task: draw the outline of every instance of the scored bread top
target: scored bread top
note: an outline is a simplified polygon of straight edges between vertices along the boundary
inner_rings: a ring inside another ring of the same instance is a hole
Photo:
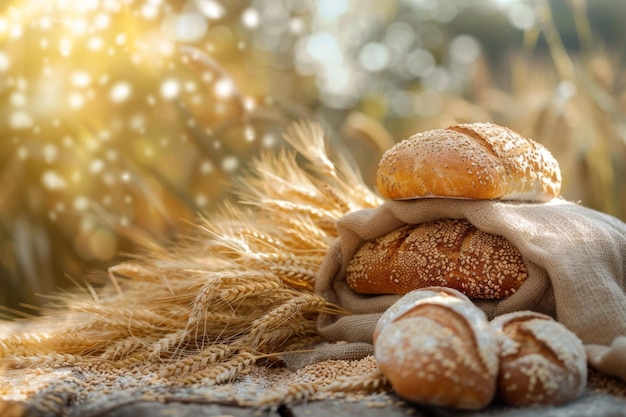
[[[492,320],[491,325],[502,335],[509,335],[499,338],[501,353],[502,357],[521,355],[523,351],[529,349],[528,343],[524,344],[514,337],[509,336],[513,334],[521,334],[534,337],[543,348],[548,347],[556,359],[565,368],[578,374],[585,374],[586,360],[581,360],[581,356],[584,357],[584,348],[579,338],[571,331],[550,317],[533,311],[519,311],[497,317]]]
[[[460,291],[472,299],[502,299],[508,297],[518,290],[528,277],[526,266],[519,251],[504,237],[487,233],[478,229],[466,220],[444,219],[431,222],[405,226],[365,243],[353,256],[347,267],[346,281],[352,290],[361,294],[404,294],[411,290],[432,286],[450,287]]]
[[[580,339],[563,325],[550,317],[530,311],[519,311],[496,317],[491,323],[496,332],[500,350],[499,395],[505,403],[518,406],[537,404],[560,404],[573,400],[582,394],[586,385],[587,375],[587,364],[585,348]]]
[[[559,195],[561,184],[561,172],[557,161],[547,149],[540,144],[507,128],[490,123],[456,124],[446,129],[437,129],[417,134],[397,144],[386,152],[380,161],[377,173],[377,186],[383,196],[390,199],[408,199],[424,197],[442,197],[480,199],[505,199],[539,201],[547,201]]]
[[[373,343],[377,344],[383,337],[390,337],[389,333],[385,336],[384,329],[395,323],[413,317],[423,317],[431,319],[434,323],[455,329],[456,333],[469,343],[473,342],[475,346],[474,352],[479,360],[482,371],[487,375],[496,376],[498,366],[497,345],[495,341],[495,333],[492,332],[484,312],[475,305],[464,295],[449,288],[431,287],[424,289],[412,291],[404,296],[397,302],[398,306],[389,310],[378,321],[376,336]],[[385,340],[384,343],[395,345],[399,345],[401,340]],[[442,317],[438,308],[442,308],[446,310]],[[398,333],[397,337],[407,337]],[[459,358],[462,363],[466,358]],[[457,328],[462,321],[462,327]]]
[[[436,297],[445,294],[471,302],[465,295],[458,291],[447,287],[433,286],[412,291],[406,294],[397,301],[382,314],[378,321],[374,332],[373,339],[374,343],[375,343],[379,333],[388,323],[392,322],[416,306],[419,301],[428,298]]]

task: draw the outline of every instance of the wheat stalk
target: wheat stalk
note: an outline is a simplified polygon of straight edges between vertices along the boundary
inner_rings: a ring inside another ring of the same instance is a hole
[[[378,369],[369,373],[356,375],[346,376],[339,379],[324,387],[322,391],[329,392],[359,392],[370,393],[382,390],[387,387],[389,383],[386,377]]]
[[[263,407],[294,403],[307,400],[313,397],[320,389],[320,385],[315,382],[301,382],[297,383],[292,383],[288,385],[275,388],[267,391],[253,401],[251,401],[248,405],[259,407]]]
[[[181,385],[186,385],[200,382],[205,386],[211,386],[233,381],[239,374],[255,362],[256,358],[253,354],[244,351],[236,354],[232,359],[193,373],[185,376],[181,381]]]
[[[360,181],[358,175],[347,165],[334,165],[326,155],[322,130],[315,125],[300,123],[288,131],[288,138],[297,151],[261,156],[241,178],[236,190],[241,200],[240,204],[225,203],[223,208],[199,218],[196,233],[182,239],[168,251],[159,250],[111,268],[108,275],[109,283],[101,288],[56,298],[58,308],[47,312],[37,327],[46,331],[17,333],[0,338],[0,356],[13,366],[59,367],[74,364],[99,374],[118,377],[128,372],[139,375],[151,372],[166,384],[183,385],[199,383],[210,385],[229,382],[248,370],[262,355],[301,350],[321,341],[315,324],[318,313],[345,314],[343,310],[313,292],[316,271],[337,234],[336,221],[348,211],[377,205],[381,200]],[[313,384],[287,389],[286,401],[307,398],[319,389]],[[305,170],[297,159],[304,156],[310,160]],[[58,396],[51,395],[44,402],[51,407]]]
[[[218,344],[204,349],[198,353],[186,357],[169,364],[162,368],[159,374],[160,378],[166,378],[172,376],[177,376],[183,374],[197,373],[201,368],[205,368],[214,364],[233,353],[233,347],[228,345]]]
[[[43,365],[50,368],[54,368],[70,366],[76,364],[82,360],[83,360],[79,355],[56,353],[50,352],[52,353],[41,353],[21,355],[20,356],[16,355],[6,356],[2,361],[3,365],[9,368],[22,368],[35,367]]]

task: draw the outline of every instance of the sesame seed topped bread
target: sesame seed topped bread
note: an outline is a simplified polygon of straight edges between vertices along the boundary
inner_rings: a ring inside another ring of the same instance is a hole
[[[557,161],[544,146],[507,128],[490,123],[457,124],[446,129],[437,129],[417,134],[395,145],[383,155],[377,170],[377,184],[379,192],[388,199],[409,199],[425,197],[447,197],[452,198],[548,201],[559,195],[561,186],[561,172]]]
[[[398,395],[410,401],[466,409],[479,409],[490,403],[496,393],[496,378],[498,370],[498,349],[494,331],[489,325],[484,313],[463,295],[447,289],[439,292],[436,287],[412,292],[404,296],[405,302],[389,316],[382,316],[378,336],[375,342],[375,356],[380,370],[388,379]]]
[[[521,286],[528,276],[526,267],[519,252],[506,238],[481,231],[466,220],[443,219],[436,221],[404,226],[380,237],[367,242],[359,249],[348,264],[346,279],[349,287],[358,294],[405,294],[410,291],[430,286],[440,286],[452,288],[474,299],[503,299],[513,294]]]

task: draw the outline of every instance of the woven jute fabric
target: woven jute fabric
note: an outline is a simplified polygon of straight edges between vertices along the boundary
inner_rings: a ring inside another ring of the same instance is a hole
[[[490,318],[513,311],[532,310],[551,315],[577,335],[586,346],[590,364],[601,371],[626,381],[626,223],[609,215],[560,199],[545,204],[498,201],[439,199],[388,201],[376,208],[360,210],[347,214],[338,221],[339,238],[331,248],[320,269],[316,281],[316,291],[329,300],[349,310],[353,314],[345,316],[321,314],[318,320],[318,331],[329,340],[340,340],[356,343],[371,342],[374,328],[380,315],[400,297],[393,295],[358,295],[349,288],[346,281],[347,264],[364,242],[381,236],[407,224],[415,224],[442,219],[466,219],[480,230],[507,238],[521,253],[529,276],[516,293],[503,300],[474,300]]]

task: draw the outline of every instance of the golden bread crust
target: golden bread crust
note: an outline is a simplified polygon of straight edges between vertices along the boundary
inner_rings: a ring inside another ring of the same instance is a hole
[[[456,289],[472,299],[503,299],[513,294],[521,286],[528,276],[521,254],[506,238],[481,231],[465,220],[444,219],[415,225],[408,225],[366,243],[354,255],[347,268],[347,283],[353,291],[363,294],[404,294],[416,289],[432,286],[440,286]]]
[[[402,302],[403,311],[397,311],[395,316],[382,324],[375,342],[375,355],[381,372],[386,375],[397,394],[411,401],[468,409],[479,409],[490,403],[496,392],[496,376],[498,368],[498,355],[495,334],[489,325],[483,312],[466,298],[445,291],[437,292],[427,289],[427,296],[422,296],[419,289],[404,296],[409,299],[415,298],[415,302]]]
[[[549,151],[540,144],[507,128],[490,123],[456,124],[446,129],[437,129],[417,134],[395,145],[384,154],[379,164],[376,177],[378,189],[383,196],[389,199],[407,199],[427,197],[438,197],[480,199],[508,199],[538,201],[548,201],[560,194],[561,175],[558,163]]]
[[[500,352],[500,367],[498,381],[498,397],[507,404],[518,406],[543,405],[556,405],[566,403],[579,397],[585,389],[587,378],[586,354],[584,346],[577,336],[552,318],[535,312],[521,311],[496,317],[491,323],[497,333]]]

